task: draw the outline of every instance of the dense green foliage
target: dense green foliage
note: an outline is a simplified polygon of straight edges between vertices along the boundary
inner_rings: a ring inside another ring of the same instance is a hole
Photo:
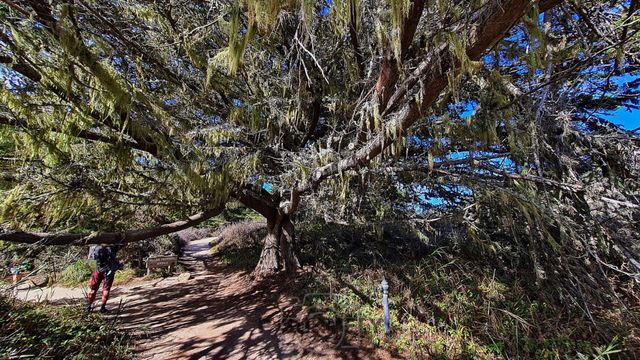
[[[97,315],[88,316],[76,306],[57,306],[23,303],[2,295],[0,301],[0,358],[17,358],[21,357],[40,358],[91,359],[123,359],[130,358],[128,335],[117,329],[106,320]]]

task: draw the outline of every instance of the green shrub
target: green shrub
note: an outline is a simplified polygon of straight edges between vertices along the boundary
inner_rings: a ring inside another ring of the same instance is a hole
[[[253,246],[239,249],[233,248],[227,248],[214,253],[223,263],[243,271],[250,272],[254,269],[260,259],[261,249],[260,247]]]
[[[22,302],[0,295],[0,336],[2,340],[0,348],[0,359],[10,358],[99,359],[126,359],[131,357],[129,336],[124,332],[119,330],[96,314],[87,316],[80,306],[55,306]]]
[[[91,277],[92,273],[95,269],[96,265],[95,260],[79,259],[64,269],[60,277],[60,283],[64,285],[71,286],[82,284],[89,281]]]
[[[115,273],[114,284],[117,285],[123,285],[131,282],[134,278],[144,276],[146,270],[136,268],[129,266],[124,266],[126,267],[120,270]]]
[[[338,260],[339,250],[322,248],[329,242],[323,240],[320,245],[310,246],[322,261],[314,263],[315,271],[307,273],[299,282],[303,294],[320,294],[325,296],[314,296],[312,304],[302,304],[312,316],[322,313],[329,324],[342,324],[346,330],[368,339],[375,345],[394,351],[404,358],[415,359],[431,358],[480,359],[522,358],[551,359],[576,358],[603,359],[612,354],[616,358],[627,358],[634,352],[633,324],[625,321],[624,312],[612,310],[608,316],[616,327],[612,327],[608,337],[593,331],[592,325],[576,307],[555,304],[542,297],[536,284],[512,270],[495,271],[480,259],[468,259],[451,249],[441,248],[424,257],[395,262],[381,262],[373,257],[370,264],[365,262],[365,257]],[[388,339],[383,331],[381,296],[378,286],[382,278],[386,278],[390,284],[389,295],[392,336]],[[373,254],[377,249],[366,248],[377,244],[363,240],[354,251]]]

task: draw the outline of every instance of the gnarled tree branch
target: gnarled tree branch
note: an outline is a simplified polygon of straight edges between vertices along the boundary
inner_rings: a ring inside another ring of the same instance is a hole
[[[16,232],[6,232],[0,233],[0,240],[20,243],[33,244],[40,243],[44,245],[73,245],[96,244],[121,244],[149,239],[179,231],[199,224],[206,220],[219,214],[224,210],[224,205],[190,216],[186,219],[150,228],[120,232],[110,232],[86,234],[64,234],[48,233]]]

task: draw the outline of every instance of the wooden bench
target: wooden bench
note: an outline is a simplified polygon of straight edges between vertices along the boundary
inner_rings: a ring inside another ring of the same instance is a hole
[[[172,255],[166,256],[155,256],[147,258],[146,261],[147,275],[149,275],[152,269],[168,267],[170,271],[172,266],[176,266],[178,261],[178,256]]]

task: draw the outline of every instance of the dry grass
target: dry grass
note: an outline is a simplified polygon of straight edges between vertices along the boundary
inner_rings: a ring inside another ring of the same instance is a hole
[[[211,245],[211,252],[223,262],[236,268],[248,272],[252,271],[255,267],[260,256],[262,241],[267,232],[266,223],[261,221],[242,221],[224,227],[215,233]]]
[[[209,237],[213,236],[216,231],[210,228],[190,228],[179,231],[175,235],[180,246],[183,247],[191,241]]]
[[[227,226],[221,229],[213,236],[217,238],[217,242],[215,245],[215,252],[227,250],[250,248],[251,247],[260,246],[262,240],[266,234],[266,223],[261,221],[242,221]]]

